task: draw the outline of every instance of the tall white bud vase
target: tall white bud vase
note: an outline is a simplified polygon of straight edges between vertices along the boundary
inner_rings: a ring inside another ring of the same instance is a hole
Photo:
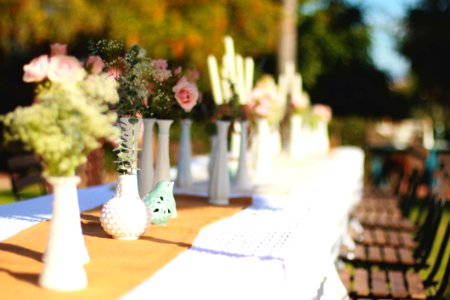
[[[229,121],[216,121],[217,131],[217,136],[216,147],[214,157],[214,162],[212,167],[208,190],[209,198],[208,203],[216,205],[229,205],[230,181],[228,169],[228,151],[227,134],[230,123]]]
[[[270,179],[270,175],[273,167],[273,149],[271,146],[271,133],[269,123],[267,119],[259,118],[256,122],[257,139],[256,142],[256,149],[254,165],[254,178],[255,182],[260,183],[265,183]]]
[[[174,120],[164,119],[159,119],[156,121],[158,128],[158,135],[157,156],[153,184],[154,188],[160,180],[170,180],[170,159],[169,150],[170,132],[170,128]],[[172,218],[177,218],[177,210],[174,204],[174,213],[172,214]]]
[[[210,179],[212,175],[212,171],[215,160],[215,156],[217,147],[217,134],[210,136],[210,143],[211,147],[209,157],[208,166],[208,175]]]
[[[304,159],[307,155],[307,151],[308,151],[306,143],[308,142],[304,133],[302,126],[303,121],[301,116],[297,115],[292,115],[290,118],[289,144],[289,155],[291,159],[295,160],[299,160]]]
[[[322,120],[318,122],[317,127],[317,140],[318,138],[317,147],[317,151],[319,156],[323,156],[327,154],[329,152],[330,148],[329,136],[328,129],[328,122],[323,120]]]
[[[192,155],[190,130],[192,122],[190,119],[182,119],[181,122],[181,132],[179,148],[178,156],[177,171],[177,175],[175,183],[178,187],[189,187],[192,185],[191,166],[191,159]]]
[[[48,181],[53,187],[53,208],[48,245],[44,257],[44,268],[39,278],[39,285],[48,289],[63,291],[70,291],[82,289],[87,286],[87,276],[83,265],[89,261],[89,257],[82,234],[80,219],[80,211],[77,194],[77,185],[80,181],[80,178],[76,176],[68,177],[49,177]]]
[[[250,191],[252,185],[249,173],[247,154],[248,154],[247,148],[248,140],[248,125],[249,125],[248,121],[241,121],[240,143],[239,160],[238,165],[238,169],[234,184],[236,189],[239,191]]]
[[[152,190],[153,184],[154,175],[153,152],[153,130],[156,119],[150,118],[144,118],[143,121],[144,128],[143,143],[141,157],[139,167],[138,176],[138,180],[139,194],[142,199]]]

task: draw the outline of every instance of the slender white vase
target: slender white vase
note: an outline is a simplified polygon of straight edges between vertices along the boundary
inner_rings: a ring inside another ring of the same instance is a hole
[[[159,119],[156,121],[158,128],[158,135],[157,156],[155,170],[153,185],[153,189],[159,181],[164,180],[170,180],[170,157],[169,150],[170,132],[170,128],[174,120],[163,119]],[[174,204],[174,211],[171,218],[177,218],[177,212],[176,207]]]
[[[44,257],[44,267],[39,279],[39,285],[48,289],[63,291],[70,291],[82,289],[87,286],[87,276],[83,265],[90,259],[83,239],[80,218],[80,212],[77,193],[77,185],[80,181],[80,178],[76,176],[69,177],[49,177],[48,181],[53,187],[53,210],[48,245]]]
[[[317,151],[319,156],[323,156],[327,154],[329,152],[330,148],[329,136],[328,131],[328,122],[324,121],[319,121],[318,125],[317,126],[317,140],[318,138],[317,147],[318,147]]]
[[[170,180],[170,160],[169,151],[170,129],[171,125],[173,122],[173,120],[158,119],[156,122],[158,127],[158,135],[157,156],[153,184],[153,188],[161,180]]]
[[[208,175],[210,179],[212,175],[212,170],[214,165],[215,159],[216,148],[217,142],[217,135],[212,135],[210,138],[210,143],[211,147],[209,156],[208,167]]]
[[[134,173],[129,175],[119,175],[115,196],[103,205],[100,217],[100,221],[103,229],[115,239],[124,240],[136,240],[150,227],[151,221],[151,210],[145,205],[144,201],[140,198],[137,186],[137,177]]]
[[[307,157],[308,147],[306,144],[307,143],[303,128],[303,120],[302,116],[296,115],[292,115],[290,118],[289,144],[289,155],[291,159],[296,160],[301,160]]]
[[[192,149],[191,148],[191,137],[190,130],[192,122],[190,119],[182,119],[181,122],[181,133],[179,147],[177,169],[177,175],[175,183],[178,187],[189,187],[192,185],[191,166]]]
[[[238,165],[238,169],[234,184],[236,189],[239,190],[246,191],[250,190],[252,186],[250,177],[249,172],[247,154],[247,149],[248,125],[249,125],[248,121],[241,121],[240,143],[239,160]]]
[[[216,205],[229,205],[230,181],[228,169],[228,155],[227,134],[230,123],[229,121],[216,121],[217,131],[217,139],[215,152],[214,157],[214,163],[212,167],[208,190],[209,198],[208,203]]]
[[[141,157],[139,166],[140,170],[138,172],[138,180],[139,194],[142,199],[152,190],[153,184],[154,175],[153,152],[153,130],[156,119],[150,118],[143,118],[144,129],[143,142]]]
[[[260,183],[265,182],[269,180],[273,165],[273,151],[271,145],[271,135],[269,123],[267,119],[261,119],[256,120],[257,141],[255,146],[256,154],[255,152],[254,171],[254,177],[255,182]]]

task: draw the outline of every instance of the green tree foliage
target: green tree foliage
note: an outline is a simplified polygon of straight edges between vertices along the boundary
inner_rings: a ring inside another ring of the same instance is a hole
[[[405,25],[406,33],[401,42],[401,50],[404,55],[410,59],[412,72],[415,79],[418,91],[422,97],[433,102],[450,106],[450,4],[450,0],[423,0],[419,2],[418,6],[409,10]]]
[[[313,102],[325,103],[331,106],[336,115],[358,115],[370,117],[387,116],[401,117],[405,109],[396,104],[388,85],[389,80],[386,74],[375,67],[369,55],[370,43],[370,29],[363,19],[362,11],[358,6],[353,6],[342,0],[328,0],[317,10],[308,14],[300,15],[298,31],[298,63],[300,71],[303,76],[305,87],[311,94]]]

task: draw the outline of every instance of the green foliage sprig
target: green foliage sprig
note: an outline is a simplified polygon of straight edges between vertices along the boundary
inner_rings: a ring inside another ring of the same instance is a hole
[[[129,175],[136,174],[137,169],[137,151],[140,150],[136,147],[137,143],[136,138],[137,125],[139,120],[136,118],[129,118],[128,121],[131,126],[120,120],[119,119],[118,126],[120,128],[121,134],[118,140],[118,146],[112,150],[117,153],[117,161],[116,159],[118,173],[122,175]]]

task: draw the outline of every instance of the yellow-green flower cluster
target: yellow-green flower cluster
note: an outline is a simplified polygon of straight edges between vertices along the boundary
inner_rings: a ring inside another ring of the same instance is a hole
[[[117,117],[116,113],[111,111],[109,105],[117,103],[119,99],[116,81],[105,74],[89,75],[82,81],[60,83],[56,82],[47,82],[38,89],[37,102],[28,107],[19,107],[14,111],[2,117],[5,127],[4,136],[6,142],[13,141],[21,141],[26,148],[41,156],[46,167],[46,175],[55,176],[74,176],[77,167],[85,162],[89,153],[100,146],[99,140],[115,140],[118,136],[118,129],[114,127]]]

